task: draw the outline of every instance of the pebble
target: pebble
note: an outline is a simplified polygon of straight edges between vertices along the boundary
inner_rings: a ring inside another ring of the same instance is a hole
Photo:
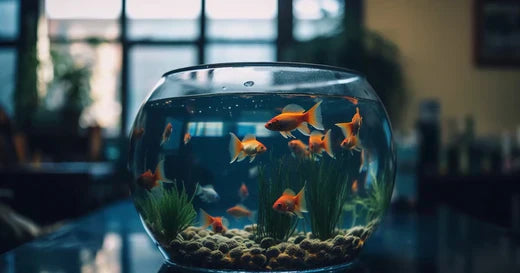
[[[197,242],[188,242],[187,245],[186,243],[184,248],[188,251],[191,251],[192,252],[197,250],[201,248],[202,246],[203,245]]]
[[[306,237],[302,235],[297,236],[294,240],[295,245],[296,244],[300,244]]]
[[[211,250],[216,250],[217,248],[217,244],[214,242],[210,240],[206,240],[201,244]]]
[[[278,263],[282,266],[287,266],[291,260],[291,258],[288,254],[284,253],[281,253],[277,258]]]
[[[224,256],[222,252],[218,250],[215,250],[211,252],[210,255],[213,261],[217,261],[222,259]]]
[[[258,248],[252,248],[251,250],[250,248],[250,253],[253,255],[257,255],[262,253],[262,249]]]
[[[300,247],[305,250],[307,250],[311,248],[311,241],[309,239],[305,239],[300,242]]]
[[[252,258],[252,262],[257,265],[259,266],[263,266],[266,262],[267,260],[266,256],[262,254],[257,254],[259,255],[254,255]]]
[[[252,255],[248,253],[245,253],[241,256],[240,261],[245,264],[247,264],[250,260],[251,262]]]
[[[229,248],[227,244],[225,243],[223,243],[219,245],[218,248],[222,253],[227,253],[229,250]]]
[[[201,247],[193,253],[194,256],[198,258],[203,258],[209,256],[211,252],[210,249],[209,249],[205,247]]]
[[[280,254],[280,250],[275,246],[271,246],[273,247],[268,248],[266,252],[267,257],[271,258],[276,257]]]
[[[240,248],[236,248],[232,249],[229,253],[230,257],[235,258],[233,259],[237,259],[241,257],[243,252],[244,251]]]
[[[274,239],[270,237],[265,237],[267,238],[263,238],[260,243],[260,247],[265,248],[265,249],[270,247],[274,245],[275,244],[275,240]]]
[[[299,248],[298,247],[294,245],[291,245],[286,248],[285,253],[286,253],[292,256],[295,256],[297,251],[298,251]]]

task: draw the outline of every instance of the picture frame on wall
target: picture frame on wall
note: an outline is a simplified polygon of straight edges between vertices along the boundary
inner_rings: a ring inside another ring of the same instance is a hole
[[[474,0],[474,55],[477,66],[486,67],[516,67],[520,68],[520,0]]]

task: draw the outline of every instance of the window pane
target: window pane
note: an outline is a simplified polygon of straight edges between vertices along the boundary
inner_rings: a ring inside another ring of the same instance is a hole
[[[3,69],[0,69],[0,82],[2,83],[0,86],[0,107],[4,109],[12,118],[14,110],[13,92],[15,87],[15,78],[16,50],[12,48],[0,48],[0,65]]]
[[[128,0],[127,5],[127,12],[129,28],[129,37],[132,39],[196,39],[199,34],[199,28],[198,19],[200,15],[201,7],[201,2],[196,0],[191,1],[175,0]]]
[[[11,39],[15,38],[18,34],[19,8],[19,1],[15,0],[0,0],[0,38],[7,39]]]
[[[129,56],[129,87],[128,110],[128,122],[127,127],[129,131],[133,121],[141,104],[147,95],[159,80],[164,73],[173,69],[189,66],[197,64],[197,51],[195,46],[177,46],[173,47],[163,46],[135,46],[130,49]]]
[[[344,4],[344,0],[293,0],[294,25],[293,34],[295,39],[301,41],[312,39],[319,36],[332,34],[337,30],[343,18]]]
[[[55,68],[54,78],[52,83],[48,89],[44,99],[45,107],[50,110],[57,108],[67,102],[64,99],[64,86],[70,86],[70,82],[67,77],[60,78],[65,70],[70,72],[70,69],[86,68],[90,75],[87,74],[89,87],[87,92],[91,102],[84,109],[80,118],[80,126],[85,127],[92,126],[97,124],[106,129],[105,132],[107,136],[117,136],[120,131],[121,103],[120,104],[119,84],[121,65],[121,48],[119,44],[113,43],[103,43],[94,45],[86,43],[74,43],[70,44],[52,44],[51,49],[54,53],[53,64]]]
[[[119,23],[118,19],[121,11],[121,0],[116,0],[47,0],[45,8],[48,19],[48,23],[49,35],[54,38],[75,39],[92,38],[117,39],[119,35]]]
[[[207,29],[207,35],[209,39],[275,39],[277,34],[276,22],[277,10],[277,0],[206,0]]]
[[[274,44],[211,44],[206,47],[206,62],[209,63],[232,62],[247,61],[255,62],[253,61],[275,61],[276,57],[276,52]]]

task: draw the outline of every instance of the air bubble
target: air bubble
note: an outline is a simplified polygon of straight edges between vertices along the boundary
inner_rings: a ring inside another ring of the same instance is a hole
[[[254,82],[252,81],[247,81],[242,84],[246,87],[250,87],[254,85]]]
[[[227,90],[227,87],[226,86],[222,86],[222,90],[225,90],[223,91]]]

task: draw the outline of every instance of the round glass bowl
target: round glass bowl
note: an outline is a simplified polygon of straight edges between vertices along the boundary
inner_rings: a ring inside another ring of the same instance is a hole
[[[133,177],[131,184],[132,197],[146,229],[168,262],[185,270],[200,271],[222,270],[261,271],[316,271],[343,268],[355,259],[380,221],[389,203],[394,183],[395,161],[391,127],[383,105],[365,78],[352,71],[326,66],[289,63],[229,63],[185,68],[165,73],[141,107],[134,122],[130,137],[129,167]]]

